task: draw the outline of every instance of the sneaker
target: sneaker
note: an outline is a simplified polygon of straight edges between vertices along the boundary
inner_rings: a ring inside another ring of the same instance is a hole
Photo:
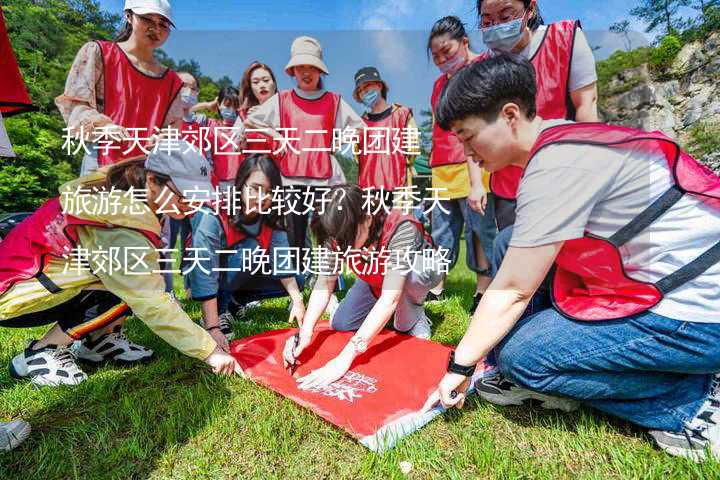
[[[470,316],[474,315],[474,313],[476,310],[480,302],[483,295],[483,293],[476,293],[473,298],[473,303],[470,309]]]
[[[717,373],[714,378],[710,394],[693,419],[685,424],[682,432],[674,432],[658,430],[650,430],[649,433],[661,449],[672,455],[686,458],[698,462],[712,458],[720,461],[720,377]]]
[[[146,361],[150,359],[154,353],[152,350],[137,344],[129,340],[120,326],[117,326],[113,332],[101,336],[94,340],[87,338],[80,341],[76,341],[71,347],[78,359],[85,361],[96,363],[110,361],[127,364]]]
[[[224,334],[228,341],[234,340],[235,336],[232,327],[232,323],[235,319],[231,313],[227,312],[222,314],[218,316],[219,323],[219,327],[220,331]]]
[[[539,401],[542,407],[548,409],[557,409],[569,412],[576,410],[579,404],[573,400],[548,395],[521,387],[506,379],[501,373],[481,379],[474,384],[474,388],[483,399],[491,403],[504,406],[511,405],[522,405],[524,401],[532,399]]]
[[[0,451],[8,451],[15,448],[30,436],[31,426],[26,422],[22,420],[17,420],[10,422],[0,422]]]
[[[77,385],[85,380],[88,376],[77,366],[75,354],[69,348],[52,345],[38,349],[32,349],[37,341],[32,341],[25,350],[12,359],[9,369],[12,377],[18,379],[29,377],[32,383],[37,386]]]
[[[408,331],[407,334],[418,338],[429,340],[432,334],[431,329],[432,323],[428,317],[423,313],[422,317],[418,320],[411,330]]]

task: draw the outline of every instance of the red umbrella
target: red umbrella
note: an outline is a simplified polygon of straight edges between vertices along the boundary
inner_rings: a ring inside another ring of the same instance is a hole
[[[3,72],[0,76],[0,113],[5,117],[28,111],[36,110],[27,92],[13,51],[8,36],[2,9],[0,7],[0,72]]]

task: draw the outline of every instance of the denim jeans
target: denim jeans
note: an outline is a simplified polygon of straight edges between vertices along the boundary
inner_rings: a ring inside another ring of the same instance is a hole
[[[499,345],[498,364],[502,373],[515,382],[535,391],[577,399],[592,407],[647,428],[678,432],[695,416],[709,392],[713,373],[720,371],[720,325],[679,321],[648,312],[615,321],[585,322],[569,320],[554,309],[546,309],[520,321]]]
[[[493,243],[496,233],[493,208],[494,202],[493,196],[488,194],[488,205],[484,216],[470,208],[465,198],[450,200],[440,200],[439,203],[448,213],[437,206],[432,210],[431,227],[431,236],[436,247],[441,247],[449,251],[451,262],[449,269],[453,268],[459,256],[459,244],[464,227],[465,231],[466,257],[468,268],[476,273],[480,273],[485,270],[480,268],[476,257],[473,234],[479,238],[487,259],[491,258]]]

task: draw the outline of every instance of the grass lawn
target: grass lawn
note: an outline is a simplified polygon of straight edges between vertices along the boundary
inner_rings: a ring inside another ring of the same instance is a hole
[[[682,459],[672,458],[656,449],[642,430],[589,409],[570,414],[551,412],[531,406],[502,408],[471,398],[462,412],[446,413],[384,455],[373,454],[325,421],[268,390],[238,378],[220,378],[210,373],[203,365],[172,350],[137,320],[130,320],[127,327],[131,338],[156,350],[156,361],[130,369],[108,366],[94,370],[87,381],[76,388],[36,389],[27,382],[14,382],[4,366],[0,372],[0,418],[23,417],[33,425],[32,437],[14,452],[0,454],[0,479],[209,478],[402,478],[398,463],[408,460],[413,466],[408,478],[670,478],[720,478],[720,463],[698,465]],[[434,340],[457,344],[467,324],[475,278],[460,264],[449,278],[446,289],[454,294],[446,301],[426,307],[434,323]],[[250,312],[250,321],[236,324],[236,331],[243,336],[286,326],[286,300],[273,300]],[[37,338],[43,331],[0,329],[0,363],[5,366],[30,338]],[[187,307],[194,318],[199,318],[199,306],[188,302]]]

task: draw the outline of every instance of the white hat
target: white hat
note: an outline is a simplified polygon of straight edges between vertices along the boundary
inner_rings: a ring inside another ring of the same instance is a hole
[[[318,40],[307,36],[301,36],[294,40],[291,47],[291,57],[289,63],[285,66],[285,71],[288,75],[292,75],[292,68],[301,65],[310,65],[317,68],[326,74],[330,74],[323,60],[322,48]]]
[[[124,10],[131,10],[138,15],[153,14],[158,14],[164,17],[174,26],[172,15],[172,9],[168,0],[126,0],[125,3]]]

